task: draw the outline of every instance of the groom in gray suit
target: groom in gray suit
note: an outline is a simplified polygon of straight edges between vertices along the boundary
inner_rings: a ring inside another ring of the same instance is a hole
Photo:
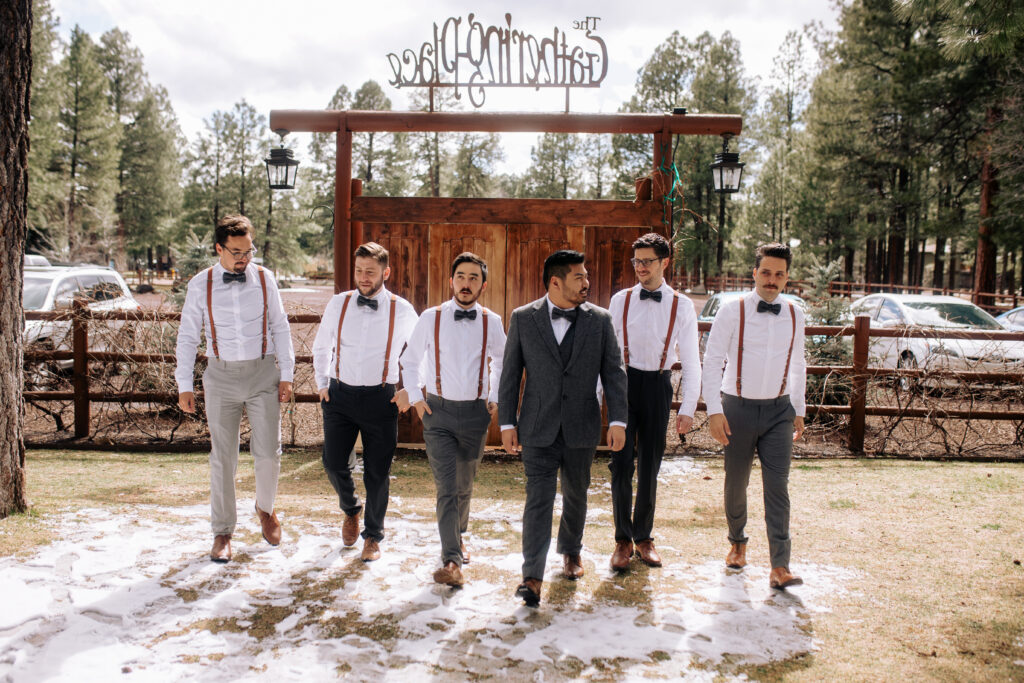
[[[605,309],[586,303],[589,284],[582,253],[563,249],[548,256],[543,267],[547,296],[515,310],[511,316],[499,389],[499,419],[504,449],[511,454],[521,452],[526,476],[526,501],[523,519],[523,581],[515,592],[530,607],[538,606],[550,538],[556,487],[560,473],[563,507],[556,548],[563,556],[563,574],[573,581],[583,575],[581,552],[592,461],[601,433],[601,409],[596,390],[599,377],[607,400],[609,421],[608,438],[612,451],[623,449],[627,416],[626,377],[610,314]],[[526,377],[520,409],[520,389],[525,369]]]

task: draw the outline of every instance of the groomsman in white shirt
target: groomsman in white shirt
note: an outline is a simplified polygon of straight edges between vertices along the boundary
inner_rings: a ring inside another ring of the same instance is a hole
[[[250,220],[241,214],[222,217],[215,227],[215,249],[220,261],[191,278],[182,310],[176,350],[177,364],[175,374],[181,410],[195,412],[193,373],[201,332],[205,327],[208,365],[203,375],[204,399],[211,440],[211,524],[214,540],[210,555],[215,562],[228,562],[232,555],[230,540],[236,524],[235,476],[238,462],[240,420],[244,408],[251,427],[250,447],[254,460],[256,495],[255,507],[264,538],[274,547],[281,542],[281,527],[274,509],[281,455],[279,403],[288,402],[292,393],[294,358],[289,325],[273,273],[251,262],[256,252],[252,242],[253,230]]]
[[[321,403],[324,427],[323,465],[345,515],[342,530],[343,545],[352,546],[359,536],[360,511],[364,512],[362,561],[367,562],[379,559],[389,498],[390,471],[397,442],[397,408],[396,387],[399,377],[399,356],[417,320],[414,308],[408,301],[388,291],[384,285],[390,274],[388,250],[370,241],[354,251],[354,278],[356,289],[334,295],[327,305],[313,345],[314,374]],[[361,433],[363,450],[363,480],[366,496],[365,508],[356,493],[352,473],[356,463],[354,446]]]
[[[724,445],[725,477],[724,503],[731,546],[725,563],[736,570],[746,565],[747,488],[755,450],[761,462],[765,513],[771,565],[770,587],[780,589],[803,582],[789,571],[791,544],[789,530],[790,508],[788,481],[793,441],[800,438],[804,430],[806,367],[804,355],[804,315],[801,309],[779,296],[787,282],[793,254],[788,246],[774,242],[757,247],[753,274],[755,290],[722,306],[713,322],[704,357],[703,387],[712,437]]]
[[[660,567],[663,560],[654,545],[652,534],[654,522],[658,475],[666,444],[666,435],[672,400],[671,369],[677,360],[681,362],[681,399],[676,421],[677,433],[684,434],[690,429],[700,392],[701,373],[696,314],[692,301],[666,283],[664,273],[671,261],[671,246],[661,234],[651,232],[634,241],[632,262],[639,284],[614,294],[609,308],[626,367],[628,386],[628,418],[625,448],[612,454],[610,462],[613,513],[616,545],[610,563],[612,570],[627,571],[634,551],[647,566]],[[635,505],[632,501],[634,468],[637,480]]]
[[[441,545],[441,567],[432,575],[436,583],[457,587],[465,583],[461,567],[471,559],[461,537],[467,532],[473,484],[478,464],[483,454],[489,423],[497,410],[498,388],[506,337],[500,316],[479,305],[478,300],[487,287],[487,263],[477,255],[465,251],[454,259],[451,268],[452,299],[423,313],[417,323],[401,360],[404,383],[408,391],[408,401],[413,404],[424,426],[424,439],[436,486],[436,513]]]

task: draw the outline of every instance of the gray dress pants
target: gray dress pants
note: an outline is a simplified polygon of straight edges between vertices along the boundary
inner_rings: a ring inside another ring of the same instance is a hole
[[[268,355],[263,358],[244,361],[224,361],[214,357],[208,359],[208,365],[203,375],[204,399],[211,440],[210,469],[211,495],[211,527],[214,534],[232,534],[236,524],[235,478],[239,452],[240,424],[244,407],[251,427],[250,447],[254,460],[256,503],[263,512],[273,513],[279,476],[281,449],[280,426],[281,415],[278,394],[280,375],[274,355]]]
[[[436,487],[436,514],[442,549],[442,563],[454,562],[461,567],[463,563],[461,548],[461,535],[467,531],[473,485],[478,465],[483,455],[488,427],[491,420],[485,399],[459,401],[448,400],[433,394],[426,394],[425,399],[432,413],[423,413],[424,440]]]
[[[733,543],[746,543],[748,539],[743,533],[747,519],[747,489],[755,451],[761,463],[766,526],[772,568],[789,566],[791,547],[789,531],[790,503],[788,492],[788,480],[792,450],[795,412],[787,395],[772,399],[748,399],[722,393],[723,412],[730,427],[729,443],[724,450],[725,472],[724,505],[727,519],[729,541]]]

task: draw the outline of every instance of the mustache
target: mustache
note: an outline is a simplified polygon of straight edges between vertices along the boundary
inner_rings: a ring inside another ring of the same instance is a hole
[[[469,288],[465,288],[460,290],[460,293],[468,294],[472,294],[473,293],[472,290],[468,289]]]

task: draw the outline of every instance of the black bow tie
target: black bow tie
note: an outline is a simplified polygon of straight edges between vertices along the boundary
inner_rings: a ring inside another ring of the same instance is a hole
[[[375,311],[378,310],[378,302],[376,299],[364,296],[360,294],[357,299],[357,306],[367,306]]]
[[[551,314],[552,320],[563,318],[571,323],[575,322],[577,315],[577,309],[564,310],[553,306]]]
[[[659,290],[651,291],[641,288],[639,295],[639,299],[642,301],[646,299],[650,299],[656,302],[660,302],[662,299],[662,292]]]
[[[775,315],[779,314],[781,310],[781,303],[770,304],[762,300],[758,302],[757,311],[759,313],[765,312],[769,312]]]
[[[226,283],[236,282],[245,283],[246,281],[246,276],[245,272],[238,273],[224,272],[223,275],[223,282]]]
[[[475,320],[477,316],[477,312],[476,309],[468,310],[457,308],[454,312],[454,320],[457,321],[465,319],[471,320]]]

